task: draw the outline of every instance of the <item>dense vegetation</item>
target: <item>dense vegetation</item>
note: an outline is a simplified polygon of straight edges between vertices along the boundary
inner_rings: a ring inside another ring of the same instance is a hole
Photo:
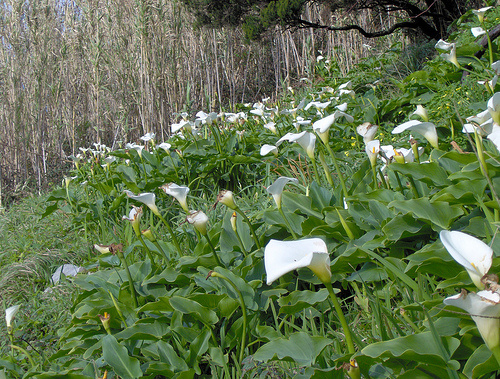
[[[61,187],[52,191],[41,206],[47,233],[59,234],[65,219],[71,222],[66,232],[74,243],[73,253],[54,257],[48,264],[36,259],[36,250],[60,251],[67,241],[43,239],[33,232],[31,220],[12,215],[2,223],[4,235],[32,235],[31,239],[4,240],[17,255],[3,257],[2,275],[30,260],[36,272],[47,272],[46,277],[27,275],[36,290],[15,291],[15,276],[1,283],[7,322],[0,366],[7,377],[66,378],[312,377],[353,378],[495,378],[500,369],[500,296],[498,284],[500,201],[499,197],[500,95],[495,89],[500,67],[497,41],[491,41],[480,59],[474,58],[481,32],[499,24],[500,8],[466,13],[457,23],[459,29],[449,42],[437,42],[438,55],[404,77],[400,51],[395,48],[367,58],[345,76],[329,56],[316,56],[313,79],[323,79],[300,89],[291,87],[275,103],[268,99],[252,104],[238,104],[236,112],[195,111],[183,114],[171,126],[172,136],[164,141],[151,133],[112,149],[97,141],[73,156],[74,166]],[[50,284],[51,273],[66,258],[86,271]]]

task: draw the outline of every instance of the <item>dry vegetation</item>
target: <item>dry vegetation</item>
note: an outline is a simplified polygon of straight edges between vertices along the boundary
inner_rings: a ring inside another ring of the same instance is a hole
[[[2,2],[0,22],[2,41],[0,48],[0,94],[2,105],[0,109],[0,158],[0,186],[6,195],[14,196],[24,186],[40,190],[53,183],[66,168],[69,156],[77,152],[78,147],[98,142],[114,147],[120,141],[135,140],[145,132],[156,132],[159,140],[169,134],[169,126],[179,111],[232,109],[236,104],[275,95],[279,90],[310,74],[319,51],[336,61],[344,72],[369,51],[362,44],[374,45],[374,41],[366,41],[353,32],[337,34],[311,30],[289,31],[277,30],[259,44],[245,44],[239,30],[193,30],[191,18],[175,0],[123,0],[115,1],[93,0],[71,1],[38,0],[32,1],[13,0]],[[307,18],[335,19],[326,9],[311,8],[306,11]],[[369,15],[362,15],[362,25],[374,22]]]

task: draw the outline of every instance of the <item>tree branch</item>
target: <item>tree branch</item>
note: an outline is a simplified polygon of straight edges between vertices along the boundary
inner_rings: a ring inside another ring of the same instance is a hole
[[[394,24],[391,28],[375,32],[368,32],[358,25],[334,26],[324,25],[312,22],[302,19],[298,19],[293,21],[295,27],[304,28],[308,28],[325,29],[331,31],[342,31],[355,30],[367,38],[375,38],[384,36],[389,35],[393,33],[397,30],[403,28],[410,28],[415,29],[422,28],[422,24],[415,21],[407,21]],[[434,30],[435,34],[438,32]],[[425,34],[429,35],[428,33]]]

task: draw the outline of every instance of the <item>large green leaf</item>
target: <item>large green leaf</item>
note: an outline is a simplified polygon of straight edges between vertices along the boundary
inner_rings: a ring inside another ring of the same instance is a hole
[[[450,184],[447,173],[437,162],[433,162],[420,164],[416,162],[410,163],[392,163],[388,166],[388,170],[399,172],[401,174],[413,177],[413,179],[421,181],[429,185],[441,187],[446,186]]]
[[[141,369],[139,360],[135,358],[130,357],[128,353],[127,348],[119,344],[115,337],[111,335],[107,335],[102,339],[103,357],[107,364],[112,367],[116,374],[120,375],[123,379],[135,379],[143,376],[143,373]]]
[[[280,338],[272,340],[259,348],[254,355],[254,360],[266,362],[273,359],[286,360],[291,360],[302,366],[309,366],[315,363],[316,359],[323,349],[332,342],[332,340],[324,337],[318,336],[311,337],[309,334],[300,332],[292,334],[289,338]]]
[[[280,312],[287,314],[293,314],[318,303],[325,301],[328,297],[328,292],[326,288],[324,288],[317,291],[310,291],[306,290],[300,291],[294,291],[288,295],[283,297],[279,297],[278,303],[280,306]]]
[[[199,303],[193,300],[182,297],[176,296],[172,296],[169,301],[172,307],[182,313],[192,315],[196,319],[204,323],[214,324],[219,320],[215,312],[203,306]]]
[[[417,334],[400,337],[391,340],[374,343],[362,349],[361,354],[374,358],[395,359],[401,361],[419,362],[432,365],[443,366],[448,366],[453,369],[457,369],[459,365],[456,361],[445,362],[441,354],[441,350],[433,337],[431,331]],[[451,337],[442,337],[443,345],[451,356],[461,343],[458,339]]]
[[[467,361],[464,367],[463,372],[469,378],[478,378],[484,375],[488,374],[492,374],[498,372],[499,368],[498,363],[487,346],[483,344],[475,350]]]
[[[463,209],[457,206],[450,206],[450,203],[437,201],[431,203],[428,198],[424,197],[424,198],[413,199],[404,201],[394,201],[387,205],[403,213],[407,213],[411,212],[417,219],[422,219],[431,222],[433,228],[437,231],[444,229],[448,229],[454,220],[463,214]]]

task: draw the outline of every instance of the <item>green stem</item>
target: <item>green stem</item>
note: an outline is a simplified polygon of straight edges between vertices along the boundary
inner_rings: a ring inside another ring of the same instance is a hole
[[[341,172],[337,161],[333,151],[332,150],[329,144],[326,144],[327,149],[332,159],[338,176],[342,189],[344,196],[344,198],[347,198],[348,194],[345,182]]]
[[[327,180],[331,187],[334,187],[334,182],[328,166],[325,160],[325,159],[324,155],[322,151],[320,151],[320,162],[322,166]]]
[[[262,248],[261,247],[259,240],[255,232],[254,228],[252,224],[248,218],[239,207],[234,208],[234,212],[235,211],[242,216],[244,220],[248,225],[249,227],[255,242],[258,249]]]
[[[376,170],[376,166],[374,165],[372,165],[371,168],[372,168],[373,184],[373,189],[376,190],[378,189],[378,183]]]
[[[137,296],[133,280],[129,269],[128,264],[124,256],[123,252],[119,251],[117,251],[116,255],[117,255],[125,269],[127,277],[129,282],[129,286],[133,302],[134,308],[137,308],[138,306]]]
[[[239,359],[239,363],[241,364],[243,360],[243,357],[246,344],[246,340],[247,318],[247,313],[243,297],[241,292],[238,288],[230,279],[223,275],[214,271],[209,272],[209,277],[218,277],[227,281],[232,287],[237,294],[239,299],[240,307],[242,311],[243,320],[241,340]]]
[[[170,225],[164,218],[160,213],[158,213],[156,214],[167,228],[168,231],[171,237],[173,243],[180,255],[181,256],[183,256],[184,255],[182,251],[176,236],[173,231]]]
[[[32,358],[28,352],[24,349],[18,346],[14,345],[10,345],[11,348],[14,349],[21,351],[24,355],[25,354],[29,361],[33,369],[35,366],[35,364]]]
[[[412,176],[410,175],[408,175],[408,179],[410,183],[412,190],[414,194],[415,198],[420,198],[420,196],[418,190],[416,186],[416,184]]]
[[[314,171],[317,183],[320,184],[321,184],[319,173],[317,167],[316,161],[314,157],[311,158],[311,159],[313,166]]]
[[[247,257],[248,254],[247,253],[245,249],[244,244],[237,230],[234,230],[236,236],[241,249],[244,256]]]
[[[212,249],[213,255],[216,261],[217,265],[221,267],[225,267],[222,263],[219,257],[218,256],[217,252],[208,235],[208,233],[204,235],[211,249]]]
[[[142,236],[143,235],[137,235],[137,239],[138,238],[145,249],[149,259],[151,262],[151,264],[154,264],[154,260],[149,248],[148,247],[145,242]]]
[[[287,219],[283,211],[281,205],[278,209],[286,224],[288,229],[291,233],[293,237],[295,240],[299,238],[298,237],[292,228],[291,225]]]
[[[355,354],[355,349],[350,330],[344,315],[341,308],[340,304],[333,290],[332,284],[329,281],[324,283],[328,290],[330,297],[344,332],[345,337],[348,350],[350,354]]]

